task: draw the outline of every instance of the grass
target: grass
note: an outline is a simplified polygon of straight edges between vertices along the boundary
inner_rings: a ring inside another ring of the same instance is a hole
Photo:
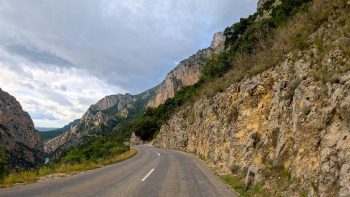
[[[242,180],[236,176],[228,175],[224,175],[220,177],[224,182],[225,183],[231,186],[231,188],[235,190],[240,196],[245,197],[258,196],[262,196],[266,197],[271,196],[267,191],[263,189],[261,185],[257,184],[248,189],[246,189]]]
[[[95,169],[100,168],[104,166],[123,161],[133,156],[138,152],[134,149],[130,149],[130,150],[120,154],[104,159],[94,162],[90,161],[80,163],[72,164],[60,164],[53,166],[47,166],[43,167],[36,171],[25,171],[17,173],[12,173],[5,177],[0,183],[0,187],[9,187],[15,184],[20,183],[32,183],[38,181],[42,177],[52,174],[60,173],[73,174],[83,171]]]
[[[241,180],[234,176],[228,175],[224,175],[222,176],[221,177],[221,178],[224,182],[225,183],[231,186],[233,190],[234,189],[237,192],[242,196],[244,196],[246,192],[245,189],[245,188]]]

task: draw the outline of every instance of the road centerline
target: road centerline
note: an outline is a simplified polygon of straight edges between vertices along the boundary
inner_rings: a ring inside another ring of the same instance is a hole
[[[141,182],[143,182],[151,175],[154,170],[154,169],[155,168],[151,169],[145,177],[141,179]]]

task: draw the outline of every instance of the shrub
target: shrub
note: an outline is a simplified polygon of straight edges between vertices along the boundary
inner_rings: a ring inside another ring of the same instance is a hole
[[[65,163],[70,164],[81,163],[85,161],[86,161],[86,157],[85,156],[81,150],[77,148],[75,148],[70,151],[62,158],[62,162]]]
[[[1,180],[9,173],[9,169],[7,161],[6,150],[4,148],[0,148],[0,180]]]

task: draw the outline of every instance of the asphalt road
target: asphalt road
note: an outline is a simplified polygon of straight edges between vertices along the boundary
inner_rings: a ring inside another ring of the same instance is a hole
[[[204,162],[189,154],[180,152],[154,148],[150,146],[135,146],[139,154],[125,161],[98,169],[77,174],[73,176],[49,180],[26,185],[22,185],[0,189],[0,197],[35,197],[46,196],[75,197],[81,196],[83,197],[108,196],[127,197],[131,196],[140,197],[152,197],[183,196],[194,197],[201,196],[205,197],[226,196],[235,196],[228,186],[223,184],[219,178],[213,174]]]

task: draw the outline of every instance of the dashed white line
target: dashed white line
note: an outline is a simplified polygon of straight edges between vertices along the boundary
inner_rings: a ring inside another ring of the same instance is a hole
[[[160,156],[160,153],[158,153],[158,156]]]
[[[142,180],[141,178],[141,182],[145,181],[151,174],[154,170],[154,169],[155,168],[151,169],[151,170]]]

